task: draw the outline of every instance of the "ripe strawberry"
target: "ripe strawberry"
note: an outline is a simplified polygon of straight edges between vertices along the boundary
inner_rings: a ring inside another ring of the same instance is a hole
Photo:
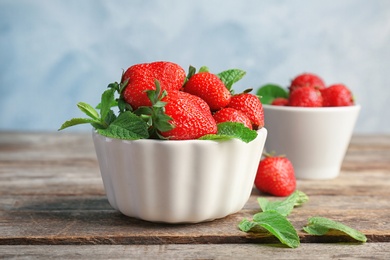
[[[252,130],[252,124],[250,120],[246,115],[246,114],[239,110],[232,108],[227,107],[220,110],[216,112],[213,116],[216,122],[216,123],[229,122],[237,122],[242,123],[247,127]]]
[[[125,101],[131,105],[134,110],[141,106],[150,106],[151,103],[145,92],[147,90],[155,90],[155,80],[159,81],[162,90],[179,90],[182,86],[186,77],[186,71],[178,65],[174,63],[162,61],[147,63],[133,65],[126,70],[122,77],[122,83],[128,80],[128,84],[122,93]]]
[[[218,76],[209,72],[202,72],[192,75],[184,86],[183,89],[184,91],[197,96],[201,98],[206,101],[212,111],[216,111],[226,106],[230,102],[231,96],[230,92],[219,78]]]
[[[168,95],[161,100],[167,102],[165,106],[165,113],[173,119],[169,122],[174,125],[174,129],[160,133],[162,136],[174,140],[180,140],[197,139],[202,136],[208,134],[217,134],[217,125],[206,102],[200,98],[194,95],[181,91],[171,90],[173,91],[167,91]]]
[[[323,80],[318,76],[314,74],[310,73],[304,73],[295,77],[292,81],[289,88],[290,92],[290,93],[299,88],[304,87],[311,87],[319,89],[321,89],[325,88],[325,84]]]
[[[264,125],[264,113],[262,104],[257,96],[253,94],[248,93],[244,93],[233,95],[230,102],[227,107],[235,108],[236,109],[241,111],[245,113],[251,121],[254,130],[263,127]]]
[[[281,106],[285,106],[288,105],[288,100],[287,98],[279,97],[280,98],[276,98],[272,101],[271,105]]]
[[[273,157],[266,157],[260,161],[255,180],[255,185],[261,192],[268,193],[275,196],[287,196],[291,194],[296,188],[296,180],[292,163],[286,157],[277,156]]]
[[[323,99],[323,106],[350,106],[354,104],[352,93],[345,85],[341,84],[335,84],[321,90],[321,92]]]
[[[323,99],[320,91],[314,88],[310,87],[302,87],[296,89],[292,92],[290,93],[289,100],[289,104],[290,106],[309,107],[321,107],[322,105]]]

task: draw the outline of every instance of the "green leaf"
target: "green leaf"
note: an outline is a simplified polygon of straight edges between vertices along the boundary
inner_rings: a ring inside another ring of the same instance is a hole
[[[212,134],[207,134],[199,138],[199,140],[206,140],[221,141],[225,141],[230,140],[236,138],[233,136],[228,135]]]
[[[113,100],[113,101],[110,106],[110,107],[114,107],[118,106],[118,100]],[[95,108],[100,110],[101,108],[101,103],[99,103]]]
[[[245,71],[238,69],[231,69],[218,73],[217,75],[225,85],[228,90],[230,90],[232,89],[232,85],[244,77],[246,73]]]
[[[148,129],[148,125],[138,116],[129,111],[126,111],[118,116],[106,129],[97,129],[97,132],[102,135],[113,138],[129,140],[146,139],[149,137]]]
[[[262,86],[258,89],[256,94],[261,97],[260,98],[260,99],[263,104],[271,104],[274,99],[279,97],[288,98],[288,94],[287,90],[278,85],[272,84],[267,84]]]
[[[133,109],[130,104],[129,104],[121,97],[119,98],[118,98],[116,102],[117,102],[117,107],[118,105],[119,110],[121,113],[127,111],[133,111]]]
[[[292,248],[297,248],[300,244],[299,237],[295,229],[289,220],[284,216],[278,213],[277,211],[271,210],[272,211],[261,212],[254,215],[252,222],[246,220],[242,221],[239,225],[240,230],[247,232],[263,232],[263,228],[269,232],[279,239],[280,242]]]
[[[218,131],[218,135],[222,135],[231,136],[235,138],[239,139],[247,143],[248,143],[254,140],[257,136],[257,132],[246,127],[245,126],[244,124],[235,122],[225,122],[217,124]]]
[[[263,212],[273,210],[277,211],[279,213],[284,216],[288,216],[291,212],[295,206],[299,206],[308,201],[308,196],[304,193],[302,192],[297,190],[288,197],[285,199],[281,201],[270,201],[264,198],[259,198],[257,199],[261,209]]]
[[[154,128],[160,132],[165,132],[173,129],[175,127],[169,122],[173,119],[171,117],[166,114],[165,113],[162,109],[157,109],[154,113],[153,122]]]
[[[100,121],[88,118],[73,118],[63,123],[61,127],[57,130],[59,131],[69,127],[81,124],[87,124],[85,123],[94,124],[100,125],[101,124]]]
[[[315,235],[324,235],[330,230],[337,230],[347,234],[348,235],[356,240],[363,242],[367,242],[367,238],[364,234],[357,230],[343,224],[339,222],[331,220],[327,218],[321,217],[312,217],[308,219],[308,223],[307,226],[303,227],[303,230],[310,234]]]
[[[120,95],[122,95],[122,94],[124,90],[127,86],[129,82],[129,79],[124,80],[126,81],[120,83],[119,86],[118,90],[117,90]]]
[[[257,223],[253,221],[251,221],[247,219],[243,219],[239,224],[238,226],[241,231],[245,232],[262,233],[268,233],[268,231],[262,227]]]
[[[257,132],[246,127],[245,126],[244,124],[236,122],[225,122],[217,124],[218,131],[217,134],[208,134],[203,136],[198,139],[201,140],[206,140],[223,141],[227,140],[234,139],[234,138],[242,140],[244,142],[248,143],[254,140],[257,136]]]
[[[84,113],[93,119],[98,120],[100,120],[100,118],[98,113],[92,106],[88,104],[83,102],[79,102],[77,105],[78,108]]]
[[[110,88],[103,92],[103,93],[101,97],[100,108],[100,117],[102,121],[105,121],[107,116],[109,113],[111,109],[112,103],[115,102],[115,98],[114,96],[115,90],[114,88]]]
[[[106,127],[109,125],[117,118],[115,114],[112,110],[109,110],[109,111],[103,122]]]
[[[207,72],[209,72],[210,71],[208,67],[207,66],[203,66],[199,69],[198,73]]]
[[[196,68],[191,65],[190,64],[189,68],[184,84],[196,73]]]

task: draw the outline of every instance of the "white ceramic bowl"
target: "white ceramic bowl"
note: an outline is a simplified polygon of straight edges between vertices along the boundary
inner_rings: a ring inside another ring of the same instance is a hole
[[[93,138],[105,190],[110,204],[125,215],[149,221],[173,223],[196,223],[221,218],[241,210],[249,198],[267,134],[267,130],[263,128],[258,131],[258,137],[250,143],[245,143],[237,139],[226,141],[194,140],[179,141],[153,140],[148,139],[129,141],[108,138],[93,132]]]
[[[295,174],[297,179],[332,179],[339,175],[342,162],[349,144],[360,109],[360,105],[339,107],[320,107],[316,108],[281,106],[263,105],[264,111],[265,125],[269,132],[266,143],[265,148],[268,153],[273,152],[286,155],[290,160],[294,166]]]

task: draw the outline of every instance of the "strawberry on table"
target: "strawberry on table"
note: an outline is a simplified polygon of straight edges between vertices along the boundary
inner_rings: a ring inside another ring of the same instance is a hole
[[[241,111],[245,113],[251,121],[253,128],[254,129],[258,129],[264,126],[264,113],[262,104],[260,100],[256,95],[249,93],[244,92],[244,93],[237,94],[232,96],[230,102],[227,107],[233,108]]]
[[[295,191],[296,187],[296,180],[293,166],[289,159],[285,157],[281,156],[267,156],[260,161],[255,180],[255,184],[256,188],[262,192],[270,194],[276,196],[287,196],[291,194]]]
[[[184,69],[175,63],[163,61],[156,61],[158,62],[136,64],[128,68],[122,77],[122,83],[127,81],[127,85],[123,92],[123,97],[125,101],[131,105],[134,110],[142,106],[150,106],[151,104],[146,94],[145,90],[155,90],[155,80],[159,81],[162,90],[179,90],[183,85],[186,77],[186,73]]]
[[[201,98],[206,101],[212,111],[216,111],[226,106],[230,102],[231,96],[230,92],[218,76],[212,73],[208,72],[200,72],[191,76],[184,86],[183,89],[184,91],[197,96]]]
[[[245,113],[239,110],[232,108],[228,107],[220,110],[216,112],[213,116],[216,122],[216,123],[229,122],[238,122],[243,124],[250,129],[252,129],[252,124],[250,120],[246,115]]]
[[[297,89],[303,87],[310,87],[318,89],[322,89],[325,88],[325,84],[323,80],[318,75],[311,73],[303,73],[297,76],[292,80],[289,88],[290,92],[292,92]]]
[[[330,86],[321,90],[321,92],[323,99],[323,106],[350,106],[354,104],[354,101],[352,93],[344,84],[334,84]]]
[[[309,87],[302,87],[297,89],[290,93],[289,100],[289,104],[290,106],[309,107],[321,107],[322,105],[323,99],[320,91],[315,88]]]
[[[200,98],[194,95],[181,91],[174,91],[167,91],[167,96],[161,100],[166,103],[165,108],[165,114],[172,118],[170,122],[174,127],[172,130],[159,133],[164,137],[173,140],[179,140],[196,139],[208,134],[217,134],[217,125],[206,102]]]

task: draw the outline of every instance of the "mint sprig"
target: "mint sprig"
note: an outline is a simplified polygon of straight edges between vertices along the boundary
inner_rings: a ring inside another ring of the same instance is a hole
[[[114,100],[114,94],[115,90],[111,88],[103,92],[99,106],[100,106],[100,115],[92,106],[88,104],[83,102],[78,102],[77,107],[90,118],[74,118],[69,120],[62,124],[62,126],[58,129],[61,130],[76,125],[89,123],[93,125],[93,127],[99,129],[103,129],[108,127],[110,123],[114,121],[116,117],[111,109],[111,105]]]
[[[238,224],[238,228],[243,232],[260,233],[268,232],[278,238],[281,243],[294,249],[300,245],[300,240],[297,232],[287,217],[291,212],[294,207],[303,205],[304,203],[308,201],[308,196],[304,193],[298,190],[282,201],[270,201],[264,198],[258,198],[258,202],[260,206],[261,212],[257,213],[253,216],[252,220],[244,219]],[[362,233],[354,229],[339,222],[322,217],[312,217],[308,219],[308,224],[302,229],[311,235],[326,235],[331,230],[337,230],[342,232],[361,242],[366,242],[367,240],[366,236]]]
[[[104,91],[101,96],[101,100],[96,109],[84,102],[80,102],[76,105],[82,112],[88,116],[88,118],[73,118],[63,123],[59,130],[62,130],[69,127],[82,124],[91,124],[96,130],[100,134],[107,137],[131,140],[149,138],[148,128],[149,128],[148,124],[144,122],[141,118],[124,108],[117,117],[112,109],[113,105],[118,104],[118,99],[115,98],[115,93],[123,91],[124,85],[116,82],[108,85],[108,89]],[[100,113],[96,110],[99,109]]]

